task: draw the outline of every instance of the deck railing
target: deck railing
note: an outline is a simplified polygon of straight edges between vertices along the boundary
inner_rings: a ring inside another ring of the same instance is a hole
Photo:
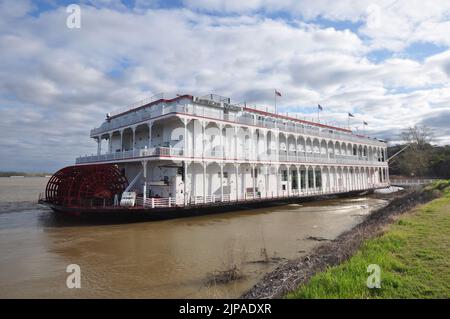
[[[160,156],[162,157],[169,156],[167,157],[178,156],[184,156],[184,150],[180,148],[162,147],[158,147],[156,148],[146,148],[112,153],[97,155],[83,156],[76,158],[76,164],[80,164],[94,162],[99,162],[117,160],[131,159],[135,158],[152,157],[156,157]]]
[[[162,198],[147,198],[144,203],[143,197],[137,197],[136,202],[136,207],[157,208],[162,208],[196,206],[200,206],[218,204],[231,204],[251,202],[265,200],[271,200],[295,198],[302,198],[306,197],[327,195],[344,193],[354,191],[363,191],[375,188],[389,187],[389,183],[380,183],[374,184],[370,183],[364,187],[358,187],[348,188],[344,186],[338,187],[329,186],[331,187],[304,189],[295,189],[287,191],[271,192],[267,194],[264,192],[248,192],[236,197],[236,194],[224,194],[223,196],[215,194],[211,194],[204,196],[194,196],[186,198],[186,205],[184,199],[180,197],[176,199],[175,197]]]
[[[351,164],[358,165],[373,164],[371,165],[382,164],[376,160],[371,160],[367,157],[362,157],[346,155],[335,155],[329,156],[323,153],[293,152],[279,152],[278,157],[274,151],[267,154],[254,155],[249,150],[246,150],[238,156],[237,160],[246,161],[284,162],[312,162],[320,164]],[[76,164],[81,164],[93,162],[99,162],[139,158],[150,157],[191,157],[202,158],[200,154],[194,156],[188,152],[187,154],[183,148],[165,147],[156,147],[152,148],[145,148],[105,154],[97,155],[87,155],[76,158]],[[234,155],[229,155],[219,150],[212,150],[204,152],[203,157],[209,159],[234,160],[236,159]]]
[[[153,197],[144,199],[141,195],[136,198],[135,206],[127,208],[152,208],[156,209],[160,208],[183,207],[192,207],[209,205],[232,204],[248,203],[258,201],[266,201],[299,198],[345,193],[353,191],[358,191],[362,192],[369,189],[388,187],[389,183],[369,183],[362,187],[356,187],[348,188],[344,186],[325,186],[322,188],[306,188],[287,190],[281,190],[277,192],[247,192],[238,196],[235,194],[222,194],[224,195],[211,194],[204,196],[194,196],[186,198],[186,203],[184,197],[175,197],[157,198]],[[114,204],[104,201],[102,205],[97,205],[92,201],[88,201],[81,207],[87,207],[116,208],[120,206],[110,206]],[[39,202],[42,203],[48,202],[43,193],[39,195]]]
[[[391,179],[391,185],[402,186],[413,186],[424,185],[432,183],[437,180],[435,179],[416,179],[410,178],[412,179]]]
[[[329,129],[309,128],[299,125],[294,125],[285,121],[275,120],[259,120],[246,114],[242,115],[234,114],[225,114],[221,109],[211,110],[193,104],[183,105],[168,105],[162,104],[160,105],[155,105],[150,108],[131,113],[121,118],[112,119],[111,122],[105,122],[99,128],[91,129],[91,136],[95,136],[104,133],[119,129],[119,128],[129,126],[165,115],[175,113],[198,116],[221,120],[248,125],[256,125],[270,129],[277,129],[288,132],[299,134],[309,135],[315,137],[331,138],[351,142],[368,143],[380,146],[386,145],[373,138],[357,136],[353,134],[342,132],[335,130],[330,134]]]

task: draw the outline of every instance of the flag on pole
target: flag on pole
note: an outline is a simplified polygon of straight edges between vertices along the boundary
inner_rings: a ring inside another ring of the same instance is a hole
[[[352,113],[348,112],[348,120],[347,118],[348,122],[348,128],[350,131],[350,117],[354,117],[354,115]]]
[[[320,114],[319,116],[320,111],[323,111],[323,109],[321,105],[319,104],[318,103],[317,118],[318,123],[320,123]]]
[[[364,125],[368,125],[368,123],[364,121],[363,122]]]
[[[275,89],[274,90],[274,102],[275,114],[278,114],[277,108],[277,104],[276,101],[277,103],[276,99],[277,101],[277,96],[281,97],[282,96],[280,92]]]

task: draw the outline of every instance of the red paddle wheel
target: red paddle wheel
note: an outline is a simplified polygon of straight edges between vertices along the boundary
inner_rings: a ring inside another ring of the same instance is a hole
[[[45,194],[46,202],[52,204],[64,207],[75,207],[98,206],[109,205],[113,204],[115,194],[119,196],[126,189],[128,182],[126,178],[120,171],[116,165],[106,164],[100,165],[93,165],[73,166],[65,167],[54,174],[47,183]]]

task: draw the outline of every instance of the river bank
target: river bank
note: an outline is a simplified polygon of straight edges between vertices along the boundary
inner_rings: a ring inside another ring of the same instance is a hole
[[[39,173],[33,173],[17,171],[0,171],[0,177],[10,178],[17,177],[45,177],[53,175],[50,173],[41,172]]]
[[[273,271],[267,274],[252,288],[241,296],[243,298],[280,298],[284,296],[288,293],[294,291],[300,286],[305,284],[314,276],[323,272],[329,267],[337,266],[348,260],[352,256],[359,250],[364,241],[374,237],[380,236],[388,225],[398,218],[398,216],[412,209],[419,204],[423,204],[439,196],[440,192],[429,188],[419,188],[415,189],[406,189],[400,192],[392,194],[377,194],[371,195],[377,198],[389,199],[390,203],[385,207],[378,210],[367,216],[365,220],[348,231],[343,233],[334,240],[326,242],[317,247],[308,254],[280,265]],[[366,272],[365,279],[369,275]],[[305,297],[309,295],[297,295]]]

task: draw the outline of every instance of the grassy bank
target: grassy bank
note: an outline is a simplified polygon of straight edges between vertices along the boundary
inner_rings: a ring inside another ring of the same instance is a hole
[[[429,190],[438,190],[442,192],[442,196],[427,204],[421,206],[404,215],[393,224],[389,225],[386,231],[382,236],[364,241],[357,253],[347,261],[338,266],[333,267],[312,277],[310,281],[287,295],[288,298],[450,298],[450,181],[442,181],[430,186]],[[366,270],[369,264],[378,264],[381,269],[381,289],[369,289],[366,285],[367,278],[370,274]]]

